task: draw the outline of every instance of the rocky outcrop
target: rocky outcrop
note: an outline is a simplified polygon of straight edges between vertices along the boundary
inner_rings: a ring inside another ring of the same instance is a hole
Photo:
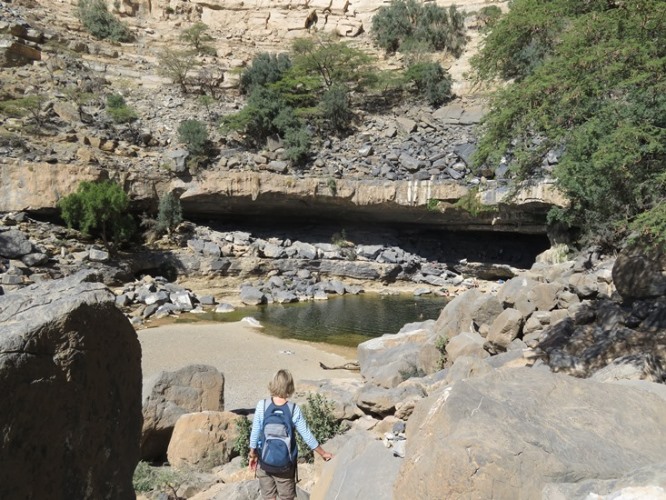
[[[141,426],[141,350],[135,331],[114,304],[112,294],[90,273],[81,273],[66,279],[34,285],[0,298],[0,390],[6,399],[0,410],[0,434],[4,437],[0,450],[0,498],[67,498],[133,499],[132,475],[139,460],[139,442]]]
[[[218,412],[224,411],[224,377],[216,368],[203,365],[192,365],[173,372],[163,372],[143,381],[143,426],[141,434],[141,460],[163,460],[166,456],[172,434],[177,420],[184,414],[208,410]]]
[[[0,5],[0,67],[11,67],[31,64],[36,61],[40,61],[42,56],[39,44],[44,41],[44,34],[39,31],[34,29],[22,20],[18,14],[9,7],[4,5]]]
[[[396,498],[539,498],[546,483],[570,482],[570,478],[605,479],[624,476],[634,470],[663,461],[666,438],[662,430],[666,424],[666,401],[649,393],[619,386],[576,379],[533,369],[515,369],[495,372],[487,376],[459,382],[435,394],[418,404],[407,426],[407,453],[393,490]]]
[[[81,181],[95,181],[104,179],[107,173],[101,169],[93,166],[66,164],[37,163],[29,166],[22,164],[4,163],[0,162],[0,212],[21,211],[25,210],[37,212],[53,212],[60,198],[76,191]]]

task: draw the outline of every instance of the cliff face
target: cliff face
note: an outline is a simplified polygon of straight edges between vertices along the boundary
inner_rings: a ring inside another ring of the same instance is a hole
[[[55,214],[58,200],[76,190],[80,181],[110,178],[119,182],[129,192],[135,212],[155,212],[159,197],[168,191],[178,194],[187,218],[250,217],[272,220],[291,218],[437,227],[442,229],[546,234],[546,211],[567,202],[547,179],[512,189],[506,164],[487,167],[480,172],[470,164],[476,146],[475,127],[486,113],[483,99],[471,93],[470,82],[463,76],[480,36],[473,14],[467,16],[469,40],[465,54],[454,60],[437,53],[453,77],[456,100],[438,109],[409,102],[375,114],[359,110],[351,136],[323,138],[313,146],[307,167],[300,171],[283,160],[279,138],[258,151],[243,150],[231,137],[221,136],[211,112],[219,117],[238,110],[242,104],[232,87],[238,73],[231,70],[248,64],[258,51],[287,51],[291,40],[315,31],[334,32],[378,56],[378,64],[387,69],[401,67],[400,58],[384,58],[372,45],[368,34],[373,13],[382,5],[375,1],[314,0],[298,3],[281,0],[267,5],[261,2],[154,0],[125,0],[115,7],[137,37],[132,44],[114,45],[92,40],[75,19],[75,3],[34,2],[29,9],[2,7],[9,20],[0,30],[15,38],[25,31],[45,61],[6,72],[9,92],[16,97],[31,92],[30,84],[40,88],[44,102],[40,111],[45,124],[36,132],[29,118],[0,118],[0,130],[10,138],[0,142],[0,212],[22,211]],[[183,28],[200,19],[208,24],[217,56],[199,60],[203,69],[217,68],[225,72],[212,109],[204,110],[193,94],[184,94],[172,82],[158,76],[157,54],[165,47],[177,45]],[[187,152],[178,144],[177,125],[187,118],[207,123],[218,156],[203,168],[191,168]],[[110,122],[103,97],[120,91],[140,118],[131,128]],[[484,6],[484,2],[455,2],[461,10],[472,12]],[[84,104],[73,98],[79,90],[100,97]],[[82,81],[75,91],[62,92],[62,86]]]

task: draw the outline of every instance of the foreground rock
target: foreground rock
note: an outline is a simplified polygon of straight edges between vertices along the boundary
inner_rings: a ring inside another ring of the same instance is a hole
[[[162,372],[143,382],[143,426],[141,436],[141,460],[165,460],[174,428],[179,417],[188,413],[208,411],[220,412],[224,410],[224,376],[214,367],[203,365],[192,365],[173,372]]]
[[[102,284],[88,281],[95,277],[89,273],[84,273],[65,279],[34,286],[0,298],[0,391],[6,399],[0,409],[0,433],[3,437],[0,453],[0,498],[38,498],[65,499],[80,498],[133,499],[132,475],[139,458],[139,441],[141,426],[141,353],[137,335],[125,317],[114,305],[114,297]]]
[[[533,369],[495,371],[487,376],[459,382],[440,391],[418,404],[407,426],[407,454],[397,479],[394,491],[395,498],[539,498],[546,483],[570,483],[572,479],[600,479],[621,478],[636,469],[663,462],[666,445],[666,400],[647,392],[611,384],[601,384]]]

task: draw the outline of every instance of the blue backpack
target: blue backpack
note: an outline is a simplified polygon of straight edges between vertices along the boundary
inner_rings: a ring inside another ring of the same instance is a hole
[[[286,473],[296,466],[298,450],[295,437],[292,417],[295,405],[292,401],[280,406],[275,405],[271,399],[265,399],[264,404],[264,418],[261,436],[260,465],[263,470],[269,473]]]

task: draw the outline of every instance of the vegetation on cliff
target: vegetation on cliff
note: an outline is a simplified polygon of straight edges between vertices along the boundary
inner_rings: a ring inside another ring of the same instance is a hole
[[[538,175],[547,153],[555,151],[562,155],[553,172],[561,188],[571,201],[570,208],[551,211],[550,218],[584,230],[585,234],[600,242],[617,243],[633,229],[648,240],[664,243],[666,239],[662,219],[666,197],[666,3],[658,0],[637,0],[632,2],[555,0],[548,2],[533,0],[514,0],[508,13],[493,24],[480,52],[474,60],[477,76],[482,80],[495,78],[512,81],[494,94],[477,156],[477,164],[497,163],[506,155],[520,176]]]

